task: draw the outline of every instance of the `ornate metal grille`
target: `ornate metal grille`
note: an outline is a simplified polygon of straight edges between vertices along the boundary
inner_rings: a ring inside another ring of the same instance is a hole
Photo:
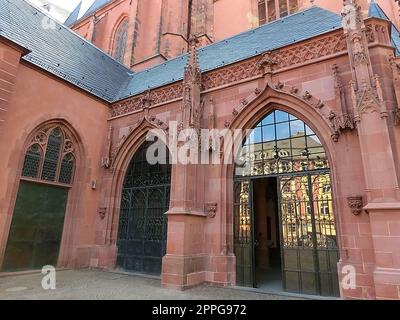
[[[327,158],[325,150],[316,134],[302,121],[295,117],[283,111],[274,111],[264,118],[253,130],[250,135],[246,140],[242,149],[241,157],[243,165],[236,169],[236,176],[258,176],[299,172],[304,172],[329,168],[329,164]]]
[[[234,183],[234,197],[235,201],[234,206],[234,243],[237,260],[237,284],[244,286],[253,286],[253,272],[254,268],[253,263],[253,221],[251,199],[252,201],[252,184],[250,180],[240,181]]]
[[[150,165],[146,159],[146,153],[151,142],[147,142],[142,145],[133,158],[127,172],[123,188],[117,246],[118,244],[118,253],[117,262],[118,266],[126,270],[154,274],[161,274],[162,257],[166,254],[167,223],[166,214],[169,207],[171,171],[171,166],[168,164],[162,164]],[[169,163],[168,158],[165,163]]]
[[[22,171],[22,177],[30,178],[52,182],[56,182],[68,185],[72,184],[75,167],[75,160],[73,143],[69,138],[67,132],[60,127],[56,127],[52,126],[39,131],[32,140],[25,155],[24,163]]]
[[[284,265],[283,272],[285,288],[290,291],[331,296],[339,296],[337,268],[338,255],[335,222],[333,211],[330,177],[329,172],[319,174],[310,174],[298,176],[285,176],[280,178],[280,208],[282,255]]]
[[[244,165],[236,167],[235,200],[235,247],[237,258],[238,283],[254,285],[254,264],[249,265],[254,257],[254,230],[252,200],[252,179],[263,177],[275,177],[278,181],[278,193],[281,242],[282,268],[284,287],[287,291],[335,296],[339,294],[336,264],[339,256],[337,246],[332,194],[328,160],[324,148],[315,133],[302,121],[286,112],[275,110],[264,118],[253,130],[244,143],[241,155]],[[246,237],[243,237],[243,229],[247,230]],[[251,191],[243,192],[243,185],[248,186],[244,189]],[[244,203],[243,196],[247,199]],[[247,217],[244,221],[243,216]]]

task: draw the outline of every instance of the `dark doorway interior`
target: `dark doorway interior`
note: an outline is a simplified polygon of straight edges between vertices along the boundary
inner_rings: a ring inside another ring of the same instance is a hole
[[[282,276],[281,253],[278,205],[277,178],[254,179],[254,229],[254,237],[255,251],[254,255],[255,261],[255,287],[271,291],[282,291]]]

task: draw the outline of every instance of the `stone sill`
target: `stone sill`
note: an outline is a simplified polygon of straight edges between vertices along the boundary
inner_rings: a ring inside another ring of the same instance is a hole
[[[366,211],[383,210],[399,210],[400,212],[400,202],[381,202],[377,203],[370,203],[363,207],[365,208],[362,208]]]

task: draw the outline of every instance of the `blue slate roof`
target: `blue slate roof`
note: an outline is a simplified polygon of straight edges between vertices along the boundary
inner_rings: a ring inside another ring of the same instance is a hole
[[[0,0],[0,35],[26,48],[31,52],[22,58],[110,103],[165,85],[182,80],[185,66],[189,57],[186,54],[136,74],[93,45],[63,25],[50,18],[44,13],[24,0]],[[207,46],[198,50],[200,68],[203,73],[256,56],[264,52],[276,49],[341,28],[341,17],[334,13],[314,6],[305,10],[227,39]],[[378,5],[373,4],[370,9],[370,16],[381,18],[386,17]],[[393,42],[397,47],[398,39],[392,33]],[[391,32],[399,32],[393,27]]]
[[[272,50],[304,40],[308,39],[333,30],[341,28],[341,17],[336,14],[318,7],[314,6],[305,10],[264,25],[257,28],[240,34],[219,42],[209,45],[198,50],[200,69],[204,72],[234,63],[260,54],[266,51]],[[125,88],[121,90],[117,99],[121,99],[138,94],[149,89],[154,88],[174,82],[183,78],[184,68],[188,59],[187,54],[183,56],[170,60],[162,64],[135,74],[132,79]]]
[[[383,10],[378,4],[373,1],[370,5],[369,10],[369,17],[374,17],[386,20],[390,20]],[[393,23],[392,25],[391,32],[391,36],[392,44],[396,50],[396,55],[399,56],[400,54],[400,33],[399,31]]]
[[[121,87],[127,84],[132,76],[132,71],[119,63],[87,41],[82,38],[63,25],[50,18],[44,13],[24,0],[0,0],[0,35],[32,51],[22,58],[47,71],[93,94],[106,101],[111,102],[115,100]]]
[[[80,1],[80,2],[77,6],[71,13],[66,20],[65,19],[64,25],[69,26],[71,25],[78,20],[78,19],[82,4],[82,1]]]

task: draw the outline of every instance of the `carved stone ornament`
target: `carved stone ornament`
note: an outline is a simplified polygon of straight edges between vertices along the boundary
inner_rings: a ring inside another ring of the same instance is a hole
[[[215,218],[217,210],[218,205],[217,204],[216,202],[211,202],[206,204],[206,212],[208,216],[208,217],[213,218]]]
[[[104,220],[105,217],[107,212],[107,208],[103,207],[101,208],[99,208],[99,215],[101,220]]]
[[[355,196],[347,198],[349,208],[350,206],[351,211],[354,215],[358,215],[362,213],[363,205],[363,200],[362,196]]]

